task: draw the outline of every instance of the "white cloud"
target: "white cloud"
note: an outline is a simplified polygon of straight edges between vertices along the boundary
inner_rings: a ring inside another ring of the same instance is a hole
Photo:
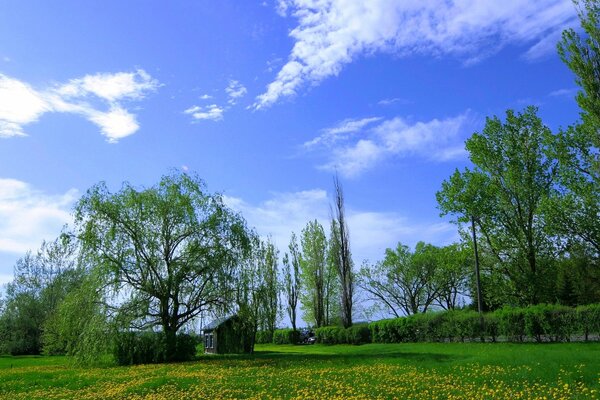
[[[160,86],[157,80],[153,79],[150,75],[143,70],[139,69],[134,72],[122,72],[111,74],[103,73],[92,75],[87,75],[82,78],[74,79],[68,83],[57,88],[56,92],[65,97],[83,97],[92,94],[109,102],[112,103],[125,99],[142,99],[147,92],[154,91]]]
[[[208,94],[204,94],[200,96],[200,99],[204,100],[208,100],[213,98],[214,97]]]
[[[404,119],[399,117],[384,121],[363,133],[363,137],[353,143],[350,136],[343,137],[337,136],[335,142],[323,134],[308,142],[312,147],[319,145],[330,152],[330,160],[319,168],[327,170],[336,170],[345,176],[350,177],[356,176],[373,167],[383,160],[390,157],[402,157],[417,156],[438,162],[461,158],[467,155],[464,149],[462,134],[470,128],[472,123],[469,111],[458,116],[441,120],[435,119],[430,121],[411,123]]]
[[[523,57],[532,60],[554,51],[552,44],[558,32],[566,27],[576,25],[576,10],[570,0],[508,0],[504,1],[456,0],[417,1],[383,0],[358,1],[346,0],[280,0],[276,6],[280,15],[293,15],[299,23],[289,34],[295,43],[286,63],[267,87],[265,92],[257,97],[253,108],[259,109],[269,106],[283,97],[293,95],[306,84],[317,84],[322,80],[338,74],[344,66],[363,54],[385,52],[405,56],[417,53],[436,56],[447,55],[461,58],[467,63],[477,62],[510,44],[527,45],[531,47]]]
[[[101,128],[102,133],[107,137],[109,142],[115,143],[122,138],[130,135],[137,131],[139,127],[134,115],[119,107],[115,107],[107,112],[94,112],[90,114],[89,119]]]
[[[208,120],[217,121],[222,119],[225,109],[215,104],[204,107],[198,106],[192,106],[183,112],[190,115],[196,120]]]
[[[318,145],[325,145],[329,146],[341,140],[347,139],[349,134],[355,133],[361,131],[366,126],[383,118],[380,117],[368,117],[370,118],[356,119],[347,119],[342,121],[334,127],[324,129],[322,134],[315,138],[302,144],[306,148],[312,148]]]
[[[374,261],[382,257],[386,248],[395,246],[398,241],[411,245],[421,240],[438,244],[445,244],[456,239],[456,227],[445,222],[423,223],[411,221],[395,212],[383,212],[359,210],[348,207],[347,213],[353,257],[358,266],[365,258]],[[242,213],[250,225],[255,227],[263,237],[271,236],[274,242],[282,253],[286,251],[292,231],[298,235],[309,221],[316,219],[323,225],[327,234],[329,230],[329,200],[326,190],[314,189],[295,192],[274,194],[272,198],[257,205],[250,204],[239,198],[224,196],[225,203],[233,209]]]
[[[236,104],[237,100],[242,97],[247,93],[247,89],[240,82],[236,80],[230,80],[228,85],[225,90],[229,98],[228,103],[232,105]]]
[[[139,70],[129,73],[124,73],[87,75],[82,78],[73,79],[66,84],[59,85],[41,90],[34,89],[26,83],[0,74],[0,137],[21,136],[25,135],[23,127],[38,120],[46,112],[73,113],[81,115],[101,128],[101,133],[105,135],[109,142],[115,142],[136,132],[140,128],[134,115],[129,112],[123,107],[122,102],[126,100],[141,100],[148,92],[155,91],[160,84],[143,70]],[[91,106],[90,101],[95,97],[103,101],[108,110],[103,110],[98,106]]]
[[[64,225],[72,221],[70,210],[78,195],[77,190],[72,189],[63,194],[53,195],[42,192],[21,181],[12,179],[0,179],[0,252],[11,253],[23,253],[28,250],[38,248],[43,239],[50,240],[56,237]]]
[[[34,122],[43,114],[51,110],[51,106],[44,98],[41,94],[37,92],[27,84],[15,79],[0,74],[0,137],[22,136],[25,135],[22,126],[26,124]]]

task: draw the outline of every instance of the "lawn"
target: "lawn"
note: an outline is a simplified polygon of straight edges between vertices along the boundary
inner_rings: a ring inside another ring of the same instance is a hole
[[[439,343],[416,344],[372,344],[360,346],[280,346],[268,345],[258,346],[254,356],[201,356],[198,361],[180,364],[145,365],[130,367],[106,367],[83,368],[73,366],[66,357],[0,357],[0,399],[151,399],[246,398],[267,399],[271,398],[410,399],[504,399],[530,398],[565,399],[598,399],[600,388],[600,343],[523,344]]]

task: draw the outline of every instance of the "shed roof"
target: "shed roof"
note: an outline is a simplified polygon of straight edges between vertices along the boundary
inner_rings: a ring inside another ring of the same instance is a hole
[[[214,320],[207,325],[203,327],[203,331],[210,331],[214,330],[219,327],[219,326],[235,316],[236,315],[229,315],[231,316],[227,316],[220,318]]]

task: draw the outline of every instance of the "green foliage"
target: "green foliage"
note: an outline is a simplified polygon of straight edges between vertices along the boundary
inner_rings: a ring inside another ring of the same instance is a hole
[[[301,307],[303,311],[305,321],[310,324],[319,327],[326,325],[326,280],[328,273],[326,258],[326,252],[327,242],[323,227],[317,220],[309,222],[306,227],[302,230],[301,239],[302,252],[301,261],[302,292],[300,296]]]
[[[255,339],[255,343],[258,344],[264,344],[273,343],[275,334],[273,332],[266,330],[258,330],[256,333]]]
[[[541,122],[535,107],[528,107],[520,114],[508,109],[504,123],[497,117],[487,118],[483,131],[472,135],[465,144],[475,168],[456,172],[447,180],[442,183],[442,188],[436,195],[442,215],[453,214],[459,223],[466,223],[474,216],[482,244],[482,253],[489,252],[496,261],[488,267],[489,273],[501,276],[505,280],[510,281],[514,290],[509,295],[514,297],[520,305],[536,304],[545,301],[553,301],[554,282],[553,269],[554,244],[545,231],[547,224],[542,205],[550,198],[552,186],[556,179],[557,160],[552,156],[554,141],[551,131]]]
[[[169,361],[191,361],[196,355],[196,346],[198,342],[197,338],[188,334],[178,334],[176,340],[175,353],[171,355],[168,354],[168,349],[166,335],[161,332],[121,332],[114,335],[115,345],[114,343],[113,354],[115,360],[118,365],[129,365],[144,364],[161,363]]]
[[[78,237],[87,256],[111,285],[102,288],[106,293],[110,292],[115,300],[111,305],[117,310],[114,321],[122,324],[121,329],[135,328],[139,329],[160,326],[167,335],[168,357],[175,353],[175,333],[202,312],[234,303],[235,274],[250,253],[253,239],[243,218],[226,207],[220,195],[207,193],[203,182],[198,177],[180,173],[164,176],[156,186],[140,190],[127,183],[117,193],[111,193],[104,183],[94,186],[81,198],[76,207],[75,218]]]
[[[576,307],[576,311],[577,331],[583,333],[586,342],[589,338],[589,334],[600,334],[600,304],[593,304],[589,305]]]
[[[318,343],[333,345],[334,344],[350,344],[357,345],[369,343],[371,342],[371,332],[367,324],[359,324],[346,328],[339,326],[334,326],[317,328],[315,331],[316,338]]]
[[[474,341],[483,339],[495,342],[500,337],[513,342],[523,342],[527,340],[544,341],[570,341],[574,335],[583,335],[586,340],[592,335],[600,335],[600,305],[592,305],[575,308],[558,305],[542,304],[523,308],[505,307],[494,312],[483,314],[483,322],[476,311],[464,310],[455,310],[413,315],[404,317],[373,322],[369,324],[373,343],[392,343],[426,341]],[[326,340],[331,341],[335,335],[328,331],[324,334]]]
[[[280,345],[287,344],[298,344],[300,340],[300,332],[296,330],[292,329],[278,329],[274,331],[272,343]]]

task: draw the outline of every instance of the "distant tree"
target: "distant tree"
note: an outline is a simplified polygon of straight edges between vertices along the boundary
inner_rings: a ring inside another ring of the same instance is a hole
[[[260,278],[262,285],[261,296],[261,305],[263,317],[261,323],[261,328],[272,333],[275,331],[280,309],[279,305],[278,264],[278,256],[279,252],[273,243],[270,240],[263,244],[264,249],[263,252],[264,256],[260,264]]]
[[[436,270],[439,262],[435,247],[419,241],[413,253],[408,246],[398,243],[396,249],[386,249],[384,260],[372,266],[364,264],[359,273],[359,287],[367,293],[370,299],[384,304],[391,313],[398,317],[427,311],[438,296],[438,288],[436,279]]]
[[[352,315],[354,288],[354,275],[349,240],[349,232],[346,219],[343,189],[336,173],[334,177],[334,209],[332,219],[331,240],[336,242],[335,247],[337,250],[337,256],[334,264],[337,268],[341,290],[341,317],[343,327],[350,327],[352,324]]]
[[[146,329],[159,326],[165,334],[169,357],[175,354],[176,334],[180,328],[204,311],[223,306],[233,301],[235,272],[252,250],[250,236],[244,220],[225,206],[220,195],[207,193],[201,180],[192,175],[176,173],[162,178],[158,185],[140,191],[126,182],[120,191],[112,194],[103,183],[93,186],[77,204],[75,216],[77,232],[87,257],[100,268],[110,282],[114,300],[112,306],[116,313],[117,320],[129,322],[127,328]]]
[[[332,219],[330,227],[330,235],[327,244],[326,264],[324,277],[325,319],[325,325],[329,325],[342,324],[341,282],[339,276],[340,249],[341,249],[339,230],[336,221]]]
[[[298,246],[296,235],[292,232],[288,248],[289,252],[284,254],[283,261],[284,268],[283,273],[283,284],[282,286],[286,300],[286,310],[291,323],[293,330],[297,330],[296,319],[297,321],[297,305],[300,292],[300,275],[301,255]]]
[[[545,215],[542,211],[542,204],[549,198],[556,176],[556,161],[548,156],[553,142],[552,134],[536,114],[536,108],[528,106],[523,113],[515,114],[512,110],[507,110],[505,123],[496,118],[488,118],[483,132],[474,134],[465,144],[475,168],[462,172],[456,171],[448,180],[443,182],[441,191],[436,194],[442,215],[451,214],[457,216],[459,223],[468,223],[474,216],[478,232],[486,243],[487,248],[498,260],[499,273],[512,282],[522,304],[532,304],[550,300],[553,268],[552,261],[555,255],[554,243],[545,233],[546,223]]]
[[[43,242],[40,248],[36,253],[28,252],[16,263],[14,270],[14,280],[7,285],[5,304],[5,309],[0,318],[0,340],[3,344],[4,352],[15,354],[38,354],[42,352],[43,339],[42,335],[47,321],[51,318],[70,291],[79,285],[82,280],[83,272],[78,266],[77,251],[75,243],[71,241],[67,235],[63,235],[52,242]]]
[[[444,309],[449,310],[454,309],[459,306],[460,300],[469,295],[469,278],[474,275],[472,249],[467,246],[455,243],[447,246],[442,247],[437,250],[437,265],[435,273],[436,289],[437,295],[435,300],[435,304]]]
[[[302,290],[300,298],[305,321],[313,324],[317,327],[324,326],[326,321],[325,308],[325,285],[326,263],[326,252],[327,240],[322,225],[316,220],[309,222],[302,232],[301,240],[302,252],[301,264]]]

